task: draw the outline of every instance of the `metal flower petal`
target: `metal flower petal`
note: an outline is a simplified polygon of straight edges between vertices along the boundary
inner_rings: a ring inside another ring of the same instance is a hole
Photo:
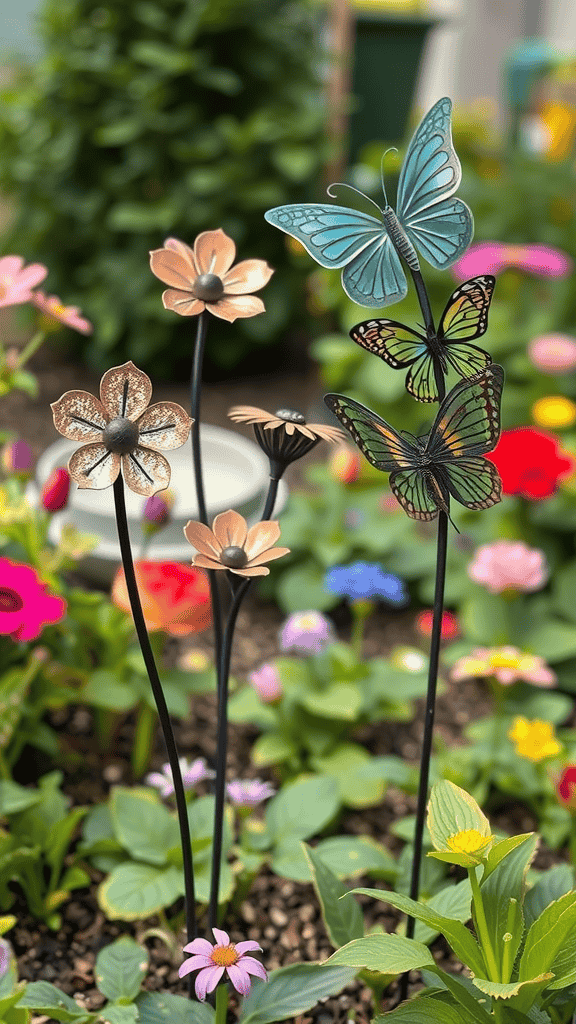
[[[81,446],[71,457],[68,464],[68,470],[72,478],[81,489],[102,489],[112,485],[117,478],[120,471],[120,456],[111,452],[101,443],[94,443]]]
[[[146,496],[150,496],[168,487],[170,481],[171,471],[169,463],[160,453],[148,448],[138,445],[133,452],[122,456],[122,469],[125,481],[128,487],[136,493]]]
[[[233,264],[236,253],[235,243],[220,229],[203,232],[196,239],[194,245],[194,256],[200,274],[213,274],[222,278]]]
[[[140,439],[145,446],[156,450],[171,450],[181,447],[185,442],[189,434],[192,423],[191,419],[180,405],[172,402],[161,402],[151,406],[141,415],[137,421]]]
[[[174,289],[166,289],[162,295],[163,307],[183,316],[192,316],[197,315],[202,312],[206,307],[205,302],[194,297],[190,292]]]
[[[215,517],[213,524],[213,531],[214,535],[223,548],[231,546],[237,546],[243,548],[247,537],[247,527],[246,520],[237,512],[229,509],[226,513],[221,513]]]
[[[249,530],[244,545],[244,549],[249,560],[251,560],[264,551],[272,547],[280,536],[280,527],[278,521],[265,521],[253,525]]]
[[[201,554],[218,558],[219,554],[222,549],[211,530],[201,522],[189,521],[184,529],[184,534],[191,545]]]
[[[102,433],[108,423],[108,417],[104,408],[98,400],[88,392],[80,390],[72,390],[67,392],[56,402],[51,405],[56,430],[68,439],[78,441],[100,441]]]
[[[149,377],[142,371],[137,368],[131,360],[126,363],[108,370],[102,378],[100,385],[100,395],[101,401],[110,418],[123,417],[134,421],[143,413],[150,401],[152,393],[152,385]]]
[[[237,264],[228,271],[223,278],[224,290],[227,295],[242,295],[251,293],[259,290],[265,286],[273,275],[274,271],[266,262],[256,259],[248,259]]]
[[[175,239],[169,239],[170,247],[165,242],[165,248],[156,250],[150,252],[150,264],[152,272],[164,283],[174,288],[186,288],[189,284],[190,278],[198,276],[199,272],[195,263],[193,251],[183,243]]]
[[[265,312],[265,306],[261,299],[256,296],[250,295],[234,295],[230,296],[224,295],[223,298],[213,303],[209,302],[205,304],[216,317],[233,323],[237,318],[247,318]]]

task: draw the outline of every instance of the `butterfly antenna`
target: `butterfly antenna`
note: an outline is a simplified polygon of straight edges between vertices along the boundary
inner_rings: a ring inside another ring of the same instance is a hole
[[[336,198],[335,194],[331,190],[338,187],[344,187],[351,190],[370,203],[375,206],[381,217],[382,213],[381,208],[372,199],[356,188],[346,183],[336,182],[327,187],[327,194],[332,198]]]
[[[397,147],[389,147],[382,156],[380,169],[382,190],[384,195],[385,202],[387,207],[389,206],[385,185],[384,178],[384,165],[385,159],[389,152],[393,152],[397,153],[398,151]]]

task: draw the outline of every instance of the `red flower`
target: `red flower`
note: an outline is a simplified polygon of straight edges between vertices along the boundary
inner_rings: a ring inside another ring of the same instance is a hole
[[[64,467],[60,467],[53,470],[44,485],[41,495],[41,501],[45,510],[49,512],[56,512],[61,510],[67,505],[71,482],[70,474]]]
[[[558,448],[558,439],[552,434],[530,427],[526,427],[503,431],[497,446],[486,458],[493,462],[499,471],[502,481],[504,494],[520,495],[536,501],[550,496],[556,491],[559,478],[575,469],[574,461]]]
[[[61,598],[47,593],[45,586],[31,567],[24,564],[14,563],[7,559],[0,557],[0,634],[11,636],[13,640],[22,641],[34,640],[39,637],[45,624],[59,622],[66,613],[67,603]]]
[[[444,640],[454,640],[460,633],[458,620],[455,614],[449,611],[444,611],[442,616],[441,637]],[[417,631],[426,638],[430,637],[432,632],[433,618],[433,610],[422,610],[416,617],[415,624]]]
[[[576,812],[576,765],[567,765],[564,769],[560,778],[556,784],[556,791],[559,801],[570,811]]]
[[[210,590],[207,574],[201,570],[170,561],[158,562],[142,560],[135,563],[136,577],[146,624],[149,630],[164,630],[172,636],[184,636],[204,630],[211,624]],[[118,569],[112,587],[112,601],[123,610],[130,613],[130,606],[123,568]]]

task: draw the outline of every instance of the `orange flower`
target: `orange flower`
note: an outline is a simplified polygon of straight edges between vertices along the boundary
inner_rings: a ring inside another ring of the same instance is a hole
[[[213,315],[232,323],[238,318],[247,318],[266,311],[262,300],[250,293],[259,290],[267,284],[274,271],[265,261],[254,259],[242,261],[233,267],[236,251],[235,243],[220,229],[201,233],[196,239],[193,249],[183,242],[174,238],[165,239],[164,248],[150,252],[151,271],[164,283],[171,286],[161,295],[164,307],[184,316],[197,315],[208,309]]]
[[[135,562],[135,572],[146,624],[150,631],[163,630],[172,636],[181,637],[207,629],[211,622],[211,608],[209,582],[205,572],[174,562],[158,562],[142,560]],[[113,581],[111,599],[116,606],[130,614],[130,606],[123,568],[119,568]]]
[[[213,530],[199,522],[189,521],[184,530],[186,538],[199,553],[193,557],[192,565],[215,570],[226,570],[243,577],[263,576],[270,574],[264,563],[289,553],[289,548],[273,547],[280,535],[279,523],[275,521],[262,521],[248,529],[246,521],[240,514],[232,510],[217,515],[213,523]]]

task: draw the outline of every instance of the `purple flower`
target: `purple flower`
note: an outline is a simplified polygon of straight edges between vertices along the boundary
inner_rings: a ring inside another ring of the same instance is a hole
[[[179,759],[180,768],[182,773],[184,789],[191,790],[201,781],[215,778],[215,772],[209,769],[204,758],[198,758],[191,763],[184,757]],[[152,772],[145,777],[146,784],[158,789],[164,799],[174,794],[174,788],[172,770],[169,763],[165,763],[162,767],[161,772]]]
[[[359,561],[347,566],[336,566],[327,572],[324,581],[325,588],[351,601],[370,600],[378,597],[394,605],[406,605],[408,598],[404,583],[398,576],[384,571],[380,564]]]
[[[2,451],[2,461],[4,468],[8,474],[17,474],[26,477],[30,475],[33,465],[34,459],[32,450],[29,444],[23,440],[15,440],[5,445]]]
[[[250,974],[267,980],[267,972],[261,963],[253,957],[245,955],[249,952],[262,950],[257,941],[247,940],[237,943],[232,943],[227,932],[213,927],[212,931],[217,943],[213,946],[207,939],[197,938],[184,947],[184,952],[195,954],[180,966],[179,973],[180,979],[195,970],[199,972],[195,981],[195,990],[199,1001],[205,1001],[207,994],[213,991],[226,971],[232,984],[241,995],[248,996],[251,986]]]
[[[282,684],[278,670],[272,664],[266,663],[258,670],[248,674],[248,680],[257,693],[261,701],[265,703],[274,703],[282,697],[283,693],[283,689]]]
[[[317,611],[309,610],[294,613],[287,618],[280,634],[280,645],[283,651],[292,651],[303,654],[320,653],[334,638],[333,628],[329,620]]]
[[[143,513],[143,525],[148,529],[152,528],[152,531],[158,530],[164,526],[169,522],[170,518],[171,509],[174,503],[174,496],[169,489],[165,489],[163,493],[149,496],[144,504]]]
[[[12,953],[10,943],[6,940],[0,937],[0,980],[6,975],[9,969]]]
[[[259,779],[252,780],[234,780],[227,785],[227,794],[230,801],[238,808],[245,808],[254,807],[263,801],[274,795],[276,791],[269,783]]]

